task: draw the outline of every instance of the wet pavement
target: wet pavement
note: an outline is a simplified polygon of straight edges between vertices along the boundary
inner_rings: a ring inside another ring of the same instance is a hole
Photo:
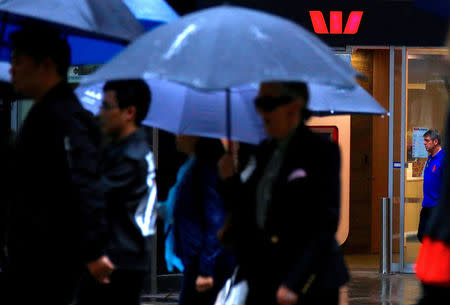
[[[417,279],[414,274],[402,274],[382,275],[375,271],[352,271],[351,274],[352,277],[350,283],[341,290],[341,305],[373,305],[377,304],[390,305],[405,305],[416,304],[421,294],[421,290],[420,283]]]
[[[351,280],[348,285],[342,288],[340,302],[341,305],[409,305],[416,304],[420,296],[421,292],[420,282],[417,279],[414,274],[403,274],[381,275],[376,271],[351,271]],[[177,304],[178,293],[163,293],[156,295],[148,295],[143,298],[143,305],[169,305],[173,305]]]

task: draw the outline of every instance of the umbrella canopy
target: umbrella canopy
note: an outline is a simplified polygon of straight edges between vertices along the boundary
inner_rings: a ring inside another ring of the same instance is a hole
[[[308,107],[316,116],[347,114],[375,114],[382,115],[388,113],[376,100],[359,85],[351,89],[336,88],[332,87],[314,84],[309,84],[310,101]]]
[[[29,18],[54,24],[64,29],[69,33],[78,33],[84,36],[99,37],[103,37],[112,40],[126,42],[133,40],[144,32],[143,28],[125,4],[120,0],[41,0],[37,1],[21,0],[7,0],[0,2],[0,12],[2,12],[2,19],[7,18],[8,22],[16,23],[21,23],[25,19]]]
[[[166,22],[176,19],[178,15],[162,0],[113,0],[44,0],[40,1],[10,0],[0,2],[1,34],[2,44],[8,46],[9,44],[8,38],[10,33],[18,29],[20,24],[25,20],[30,19],[49,23],[58,28],[66,35],[72,51],[72,64],[97,64],[106,62],[124,48],[124,44],[136,38],[144,32],[143,25],[147,30]],[[0,60],[10,60],[10,50],[6,47],[2,47],[0,54]]]
[[[0,62],[0,81],[5,82],[10,82],[11,80],[10,73],[9,75],[10,64],[5,62]]]
[[[152,100],[149,112],[143,122],[144,125],[159,128],[177,134],[185,134],[219,138],[224,138],[228,136],[226,128],[226,99],[224,91],[199,91],[177,83],[154,79],[147,81],[152,91]],[[385,114],[386,112],[372,96],[359,86],[353,89],[346,90],[322,85],[309,84],[310,98],[308,107],[315,115],[348,114]],[[230,89],[231,111],[231,139],[242,142],[256,144],[266,137],[262,120],[256,111],[254,104],[258,86],[254,84]],[[102,91],[103,83],[87,86],[80,86],[75,91],[84,107],[95,114],[98,113],[102,99]]]
[[[151,27],[153,22],[166,23],[178,19],[178,14],[163,0],[122,0],[128,7],[137,19],[148,29],[147,25],[149,22]]]
[[[142,36],[95,73],[85,78],[83,83],[111,79],[149,78],[156,77],[174,81],[200,89],[216,90],[234,87],[254,82],[273,81],[294,81],[315,82],[345,87],[355,87],[354,77],[358,74],[349,65],[339,58],[322,42],[315,36],[296,24],[280,17],[248,9],[228,6],[220,6],[187,15],[175,21],[162,26]]]

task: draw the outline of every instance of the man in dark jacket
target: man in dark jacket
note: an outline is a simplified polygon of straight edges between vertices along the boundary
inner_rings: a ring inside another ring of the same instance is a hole
[[[307,86],[302,83],[266,83],[261,85],[258,97],[255,102],[258,110],[264,121],[267,134],[274,139],[268,143],[261,145],[256,157],[256,166],[251,161],[248,168],[239,176],[233,174],[232,157],[226,156],[218,163],[224,183],[226,201],[232,210],[231,236],[233,236],[242,277],[248,281],[249,289],[247,304],[338,304],[339,287],[348,281],[348,274],[335,237],[338,225],[340,205],[340,156],[338,146],[314,134],[303,124],[307,117],[306,104],[308,97]]]
[[[150,236],[155,233],[155,227],[156,215],[154,211],[156,196],[155,169],[153,159],[153,155],[147,142],[145,131],[138,128],[148,112],[151,96],[150,91],[146,83],[142,80],[108,81],[104,87],[104,98],[101,106],[100,121],[102,129],[112,142],[105,148],[102,158],[100,168],[102,180],[104,186],[107,211],[107,218],[111,232],[110,239],[106,253],[115,266],[110,282],[105,285],[98,285],[93,277],[88,275],[84,278],[80,290],[78,301],[79,305],[123,304],[132,305],[140,305],[140,297],[144,282],[144,278],[150,267]]]
[[[8,219],[8,282],[11,286],[7,290],[11,304],[70,304],[83,269],[87,265],[92,274],[100,281],[106,281],[113,267],[108,258],[104,254],[107,238],[104,203],[97,169],[99,134],[90,114],[84,110],[65,80],[70,61],[70,50],[66,41],[56,32],[49,28],[36,26],[25,27],[10,36],[13,46],[11,69],[12,84],[18,92],[34,100],[34,104],[24,123],[18,139],[15,165],[16,185],[13,202]]]

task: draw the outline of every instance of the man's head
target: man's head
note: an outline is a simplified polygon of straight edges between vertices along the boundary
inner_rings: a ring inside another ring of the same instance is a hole
[[[39,98],[55,85],[66,78],[68,68],[70,64],[70,48],[66,40],[62,38],[58,32],[51,28],[40,25],[28,25],[10,35],[10,39],[12,44],[11,67],[10,72],[13,85],[17,92],[33,98]]]
[[[441,147],[441,140],[440,133],[435,129],[430,129],[423,135],[424,139],[424,144],[426,149],[429,154],[433,155],[438,152]]]
[[[290,133],[290,132],[298,126],[300,122],[309,118],[310,114],[306,107],[308,101],[309,95],[307,87],[305,83],[297,82],[268,82],[260,85],[258,96],[255,100],[255,105],[259,113],[263,119],[266,131],[269,136],[278,139],[285,139]]]
[[[109,81],[103,86],[104,98],[101,106],[100,117],[101,126],[104,132],[108,135],[119,139],[127,135],[136,129],[141,123],[147,114],[150,105],[151,97],[151,93],[147,84],[142,80],[134,80]]]

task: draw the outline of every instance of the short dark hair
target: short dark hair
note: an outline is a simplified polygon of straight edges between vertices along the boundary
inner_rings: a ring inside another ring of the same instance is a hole
[[[436,129],[429,129],[428,131],[424,133],[423,137],[430,137],[430,139],[434,141],[435,140],[436,140],[437,138],[439,146],[441,143],[441,137],[439,131]]]
[[[138,126],[141,125],[142,120],[146,117],[150,106],[151,100],[151,92],[149,87],[146,82],[140,79],[130,79],[132,80],[127,80],[107,81],[103,88],[103,91],[108,91],[110,90],[115,92],[118,103],[119,109],[124,109],[133,106],[136,108],[135,124]]]
[[[14,32],[9,36],[13,50],[23,54],[29,56],[38,64],[48,58],[50,58],[56,66],[58,74],[65,80],[67,77],[67,72],[70,65],[71,55],[71,51],[66,39],[62,38],[59,32],[53,28],[40,24],[26,24],[21,29]]]

